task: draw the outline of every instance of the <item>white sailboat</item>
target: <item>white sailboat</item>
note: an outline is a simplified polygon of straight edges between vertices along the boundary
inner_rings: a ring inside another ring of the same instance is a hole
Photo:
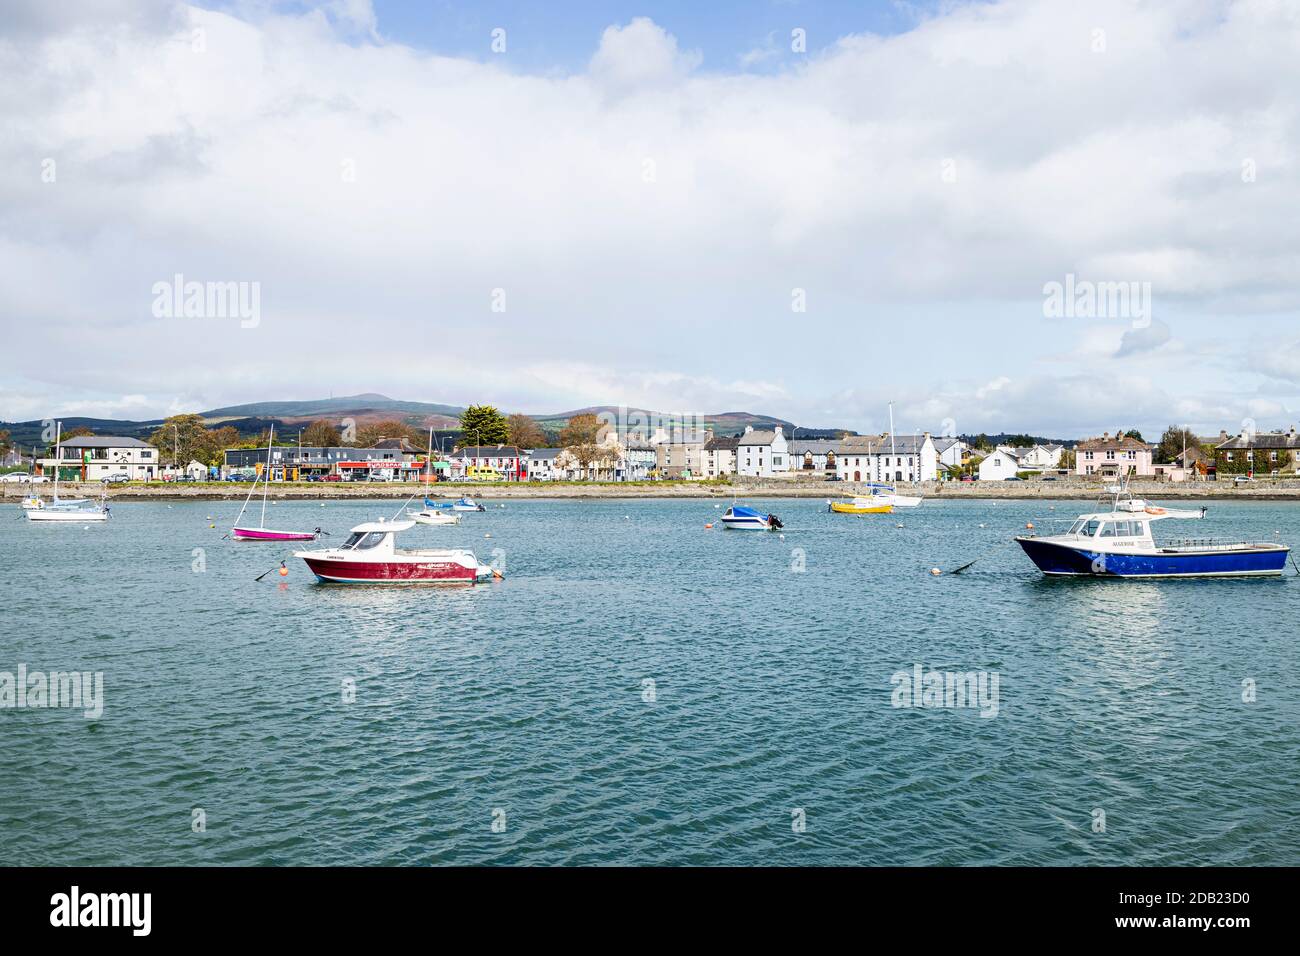
[[[923,497],[898,494],[896,487],[891,484],[872,487],[872,500],[895,507],[917,507],[922,503]],[[891,455],[896,455],[896,448],[892,407],[892,402],[889,402],[889,426],[891,449]]]
[[[61,500],[58,495],[61,460],[61,421],[56,423],[56,440],[54,488],[52,501],[25,511],[26,517],[32,521],[55,522],[95,522],[108,520],[111,512],[106,503],[106,495],[102,493],[99,504],[94,504],[87,498]]]
[[[429,498],[432,475],[433,458],[432,454],[433,428],[430,426],[426,467],[425,496],[425,509],[421,511],[407,511],[407,517],[417,523],[433,526],[459,524],[460,520],[458,515],[448,513],[451,509],[439,502],[435,508]]]

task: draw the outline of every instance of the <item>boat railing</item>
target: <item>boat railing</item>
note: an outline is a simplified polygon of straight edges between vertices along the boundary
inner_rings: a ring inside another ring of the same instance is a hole
[[[1231,540],[1219,538],[1179,538],[1157,542],[1155,547],[1165,550],[1186,551],[1184,550],[1215,551],[1238,550],[1245,548],[1274,547],[1273,543],[1244,540]]]

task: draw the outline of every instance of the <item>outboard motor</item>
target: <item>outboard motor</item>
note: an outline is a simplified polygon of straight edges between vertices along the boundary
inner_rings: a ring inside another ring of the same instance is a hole
[[[770,514],[766,517],[768,518],[769,527],[777,529],[783,528],[783,525],[779,518],[774,515]]]

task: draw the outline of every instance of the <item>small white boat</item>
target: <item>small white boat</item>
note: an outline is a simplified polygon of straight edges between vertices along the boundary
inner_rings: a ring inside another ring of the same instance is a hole
[[[466,496],[451,504],[451,510],[457,512],[482,512],[486,510],[483,505],[474,501],[470,497]]]
[[[416,512],[407,512],[407,516],[412,520],[420,524],[431,525],[455,525],[461,523],[458,515],[450,513],[446,510],[425,510]]]
[[[756,530],[763,531],[778,530],[784,526],[775,515],[764,513],[749,507],[733,505],[720,518],[724,528],[735,530]]]
[[[23,510],[39,510],[44,508],[46,503],[42,497],[33,495],[21,500],[21,506]]]

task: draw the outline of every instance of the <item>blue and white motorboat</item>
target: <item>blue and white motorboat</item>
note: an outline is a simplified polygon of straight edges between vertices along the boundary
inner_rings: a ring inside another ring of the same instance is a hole
[[[1270,542],[1218,541],[1209,538],[1173,540],[1156,544],[1151,533],[1154,523],[1168,519],[1203,519],[1207,509],[1179,510],[1152,506],[1140,499],[1122,498],[1123,489],[1112,488],[1116,496],[1110,511],[1081,514],[1066,533],[1044,536],[1020,536],[1015,539],[1040,570],[1049,576],[1084,576],[1118,578],[1161,578],[1278,576],[1284,571],[1291,548]]]
[[[467,496],[454,501],[437,501],[425,497],[424,502],[425,510],[449,510],[459,512],[482,512],[487,509],[481,504],[474,501]]]
[[[784,526],[775,515],[763,513],[750,507],[733,505],[727,509],[720,519],[724,528],[739,530],[778,530]]]

